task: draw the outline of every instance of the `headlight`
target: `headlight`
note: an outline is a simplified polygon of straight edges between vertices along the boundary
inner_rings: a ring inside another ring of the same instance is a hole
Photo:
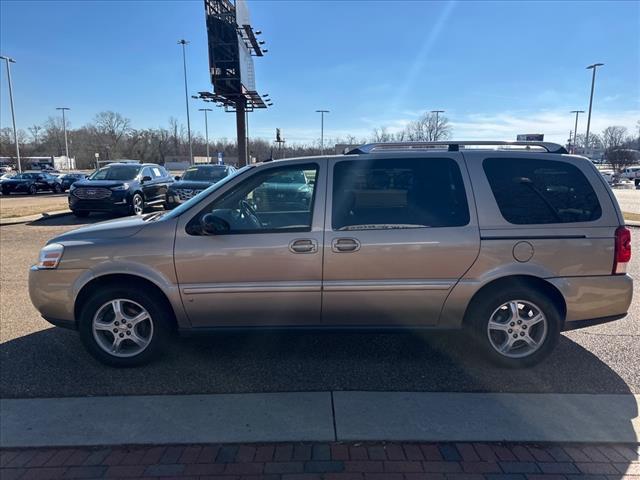
[[[55,269],[59,264],[63,254],[64,248],[62,244],[53,243],[48,245],[41,249],[39,256],[39,260],[36,266],[39,269]]]
[[[121,191],[129,189],[129,185],[128,183],[123,183],[125,184],[118,186],[109,188],[111,189],[109,190],[116,191]]]

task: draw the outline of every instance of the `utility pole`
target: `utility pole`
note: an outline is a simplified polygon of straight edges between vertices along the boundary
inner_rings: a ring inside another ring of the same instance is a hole
[[[324,114],[326,113],[330,113],[330,111],[328,110],[316,110],[316,113],[321,113],[321,146],[320,151],[321,149],[321,155],[324,155]]]
[[[208,130],[208,125],[207,112],[210,112],[214,110],[207,108],[202,108],[198,110],[204,112],[205,122],[205,131],[206,149],[207,163],[210,163],[209,145]]]
[[[193,164],[193,155],[191,134],[190,125],[189,103],[188,96],[187,76],[186,63],[186,53],[185,46],[191,42],[181,39],[177,43],[182,46],[183,60],[184,81],[185,91],[185,97],[187,117],[188,138],[189,146],[189,152],[190,164]]]
[[[442,110],[432,110],[431,113],[435,113],[436,116],[435,129],[433,141],[437,141],[439,138],[439,113],[443,113],[446,111]]]
[[[66,107],[57,107],[56,110],[62,110],[63,128],[65,144],[65,153],[67,160],[67,166],[68,170],[71,170],[70,158],[69,157],[68,144],[66,126],[65,110],[70,110],[70,108]]]
[[[17,163],[18,171],[22,173],[20,155],[18,139],[16,125],[15,116],[15,112],[12,89],[12,82],[10,70],[10,63],[16,63],[14,59],[6,56],[0,56],[0,59],[5,60],[8,80],[10,102],[14,135],[14,138],[16,150]]]
[[[596,71],[597,67],[603,66],[603,63],[596,63],[588,66],[586,69],[593,69],[592,80],[590,98],[588,114],[588,118],[586,131],[585,142],[585,148],[589,149],[590,120],[591,122],[592,104],[593,100],[594,90]]]
[[[577,141],[577,133],[578,117],[580,113],[584,113],[585,112],[580,110],[576,110],[574,111],[569,112],[571,113],[575,113],[575,125],[573,133],[573,140],[572,144],[569,145],[573,148],[571,148],[571,153],[575,154],[576,153]]]

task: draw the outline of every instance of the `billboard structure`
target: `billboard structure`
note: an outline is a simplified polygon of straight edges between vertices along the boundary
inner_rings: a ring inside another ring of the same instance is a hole
[[[204,0],[207,27],[210,74],[213,92],[199,92],[199,98],[216,103],[227,111],[236,113],[239,166],[245,165],[248,159],[247,142],[247,112],[272,105],[266,95],[262,96],[257,92],[253,57],[261,57],[268,51],[262,48],[264,42],[258,40],[259,31],[255,31],[251,25],[246,0]]]

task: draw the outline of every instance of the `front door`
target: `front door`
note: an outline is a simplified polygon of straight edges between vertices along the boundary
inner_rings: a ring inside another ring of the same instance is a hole
[[[221,326],[259,326],[316,325],[320,323],[323,237],[324,223],[324,197],[326,182],[326,160],[320,159],[312,162],[293,162],[258,168],[237,184],[232,186],[194,215],[184,214],[178,222],[174,255],[176,271],[184,306],[194,327]],[[207,213],[214,215],[219,223],[228,225],[228,231],[222,234],[204,235],[199,220]]]
[[[323,295],[323,323],[331,325],[423,326],[436,325],[440,311],[449,292],[477,257],[480,241],[468,175],[460,153],[426,153],[420,158],[374,154],[371,159],[335,159],[331,161],[332,172],[329,178],[326,218]]]

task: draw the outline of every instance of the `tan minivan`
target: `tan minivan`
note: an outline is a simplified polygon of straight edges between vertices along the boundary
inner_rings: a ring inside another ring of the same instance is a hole
[[[77,329],[87,350],[101,362],[119,367],[144,363],[160,353],[173,332],[209,332],[215,329],[356,329],[393,331],[407,329],[466,329],[491,359],[509,367],[534,365],[552,351],[562,331],[623,318],[631,302],[633,287],[625,268],[631,257],[630,236],[612,191],[592,163],[586,158],[567,154],[561,145],[539,142],[433,142],[366,145],[340,156],[289,159],[246,166],[173,210],[100,223],[65,233],[49,241],[40,254],[39,263],[31,268],[29,285],[32,302],[46,320],[56,325]]]

